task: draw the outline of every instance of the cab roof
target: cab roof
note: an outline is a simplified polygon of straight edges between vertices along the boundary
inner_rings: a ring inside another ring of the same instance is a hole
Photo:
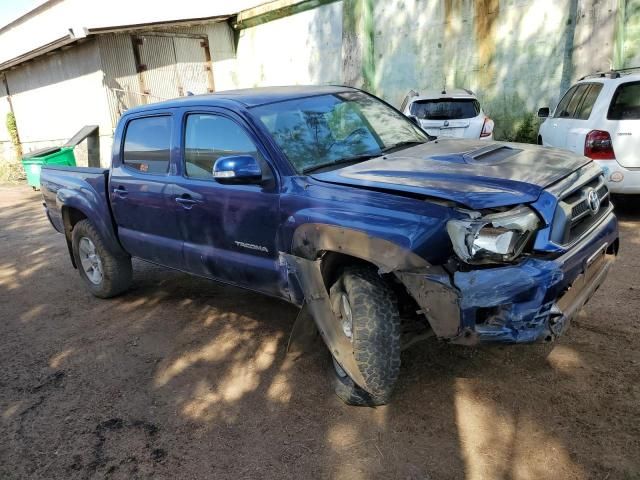
[[[357,91],[353,88],[341,86],[277,86],[273,87],[265,87],[222,91],[210,94],[192,95],[136,107],[129,109],[126,114],[155,109],[184,107],[185,106],[196,106],[215,105],[225,101],[232,101],[249,108],[262,105],[300,98],[351,91]]]

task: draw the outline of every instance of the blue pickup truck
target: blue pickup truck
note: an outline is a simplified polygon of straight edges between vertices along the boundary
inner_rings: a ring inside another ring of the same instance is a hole
[[[332,356],[331,377],[336,393],[350,405],[379,405],[388,402],[399,373],[401,348],[431,334],[455,344],[549,342],[563,333],[571,320],[603,282],[618,251],[618,225],[602,173],[590,159],[567,152],[530,145],[440,138],[434,140],[396,109],[372,95],[353,88],[324,86],[253,89],[190,97],[130,109],[122,117],[115,132],[111,169],[53,167],[42,170],[41,185],[46,213],[53,226],[65,236],[72,263],[89,291],[103,299],[125,292],[132,280],[132,257],[284,299],[301,307],[290,341],[299,346],[318,331]]]

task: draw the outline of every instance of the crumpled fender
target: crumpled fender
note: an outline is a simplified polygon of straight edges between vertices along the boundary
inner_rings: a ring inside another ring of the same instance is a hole
[[[371,236],[365,232],[331,225],[311,223],[302,225],[295,230],[292,242],[292,251],[294,255],[315,260],[321,252],[330,251],[350,255],[370,262],[379,267],[382,273],[387,273],[399,270],[410,270],[430,267],[429,263],[418,255],[407,249],[387,240]]]
[[[293,328],[288,349],[300,350],[300,344],[308,344],[309,334],[309,314],[313,319],[324,341],[334,357],[355,383],[366,389],[366,384],[355,359],[352,344],[343,334],[333,310],[321,270],[322,254],[329,251],[345,254],[370,262],[379,268],[380,273],[393,273],[402,281],[421,307],[438,337],[442,333],[449,337],[457,335],[460,325],[456,294],[448,279],[448,274],[440,267],[435,267],[413,252],[390,241],[370,236],[365,232],[331,225],[315,224],[304,224],[294,232],[291,254],[281,253],[281,259],[288,271],[291,287],[292,300],[303,307]]]

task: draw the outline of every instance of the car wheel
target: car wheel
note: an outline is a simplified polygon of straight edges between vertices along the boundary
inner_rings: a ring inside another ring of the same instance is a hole
[[[537,144],[539,145],[543,145],[543,141],[541,136],[539,135],[537,139]]]
[[[396,296],[394,292],[378,274],[375,268],[366,266],[347,267],[329,291],[333,308],[342,331],[352,344],[355,359],[366,384],[364,387],[357,386],[334,358],[330,371],[335,392],[346,404],[362,406],[376,406],[388,403],[399,374],[400,364],[400,338],[401,328]]]
[[[81,220],[74,227],[72,231],[72,248],[76,265],[83,281],[92,294],[101,298],[109,298],[128,290],[132,277],[131,257],[112,254],[105,246],[100,235],[89,220]]]

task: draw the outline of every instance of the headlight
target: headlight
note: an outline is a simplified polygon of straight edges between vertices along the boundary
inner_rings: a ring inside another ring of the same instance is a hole
[[[454,251],[460,259],[468,263],[483,263],[508,262],[513,260],[519,256],[526,244],[539,225],[538,216],[525,205],[509,211],[481,217],[479,213],[472,212],[469,219],[450,220],[447,224],[447,230],[452,242]]]

